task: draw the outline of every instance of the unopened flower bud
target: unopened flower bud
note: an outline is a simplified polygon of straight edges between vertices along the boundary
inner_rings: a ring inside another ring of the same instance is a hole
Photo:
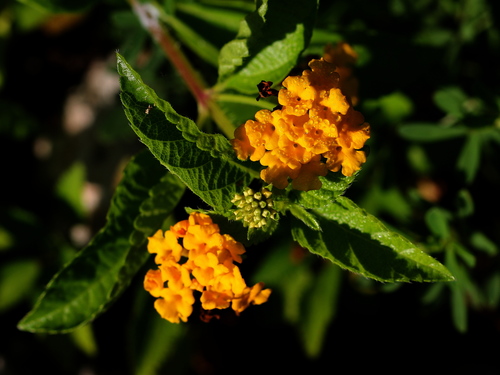
[[[237,208],[234,212],[236,220],[242,220],[244,225],[253,228],[258,228],[267,224],[270,219],[276,219],[277,213],[273,208],[274,204],[272,198],[271,199],[272,192],[265,188],[261,189],[261,191],[256,192],[252,189],[248,188],[243,191],[243,194],[236,194],[232,201],[237,207]]]

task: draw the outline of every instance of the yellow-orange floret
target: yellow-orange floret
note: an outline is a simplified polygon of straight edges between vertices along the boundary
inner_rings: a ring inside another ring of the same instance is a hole
[[[219,226],[211,221],[210,216],[200,213],[192,213],[187,220],[180,221],[164,233],[160,230],[148,239],[148,252],[156,254],[155,261],[158,266],[158,270],[148,270],[144,280],[144,287],[152,296],[156,297],[155,308],[162,317],[173,323],[185,322],[192,313],[195,300],[193,295],[194,291],[202,292],[201,297],[202,308],[206,310],[227,308],[235,303],[239,306],[237,312],[242,312],[241,300],[255,301],[256,297],[250,295],[254,289],[247,287],[238,267],[234,262],[241,263],[245,249],[242,244],[233,239],[230,235],[220,233]],[[261,296],[257,301],[263,303],[271,292],[268,288],[260,292]]]
[[[336,70],[339,74],[340,77],[339,86],[349,102],[355,106],[358,102],[358,85],[359,87],[358,79],[353,74],[353,69],[352,67],[356,62],[358,58],[358,54],[354,50],[347,42],[340,42],[333,46],[330,44],[325,47],[324,56],[325,60],[336,65]]]
[[[330,171],[340,171],[346,176],[350,176],[357,171],[366,160],[366,155],[361,150],[370,135],[369,124],[364,122],[363,116],[352,108],[351,101],[343,93],[339,85],[340,77],[335,65],[322,59],[309,62],[310,70],[304,70],[301,76],[289,76],[282,82],[284,88],[279,91],[278,98],[281,108],[273,111],[261,110],[256,113],[255,120],[249,120],[235,130],[235,138],[231,141],[238,158],[245,160],[259,161],[262,166],[267,167],[261,170],[260,178],[280,189],[286,188],[292,179],[293,189],[308,191],[322,188],[319,176],[324,176]]]

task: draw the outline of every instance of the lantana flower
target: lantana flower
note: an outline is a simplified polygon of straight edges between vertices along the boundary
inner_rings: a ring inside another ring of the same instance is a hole
[[[358,59],[358,55],[351,45],[345,42],[340,42],[335,45],[328,44],[325,48],[324,53],[324,59],[327,61],[336,65],[336,70],[339,74],[340,78],[339,85],[346,96],[353,106],[358,103],[358,85],[359,87],[358,79],[353,74],[353,69],[352,67]]]
[[[223,309],[230,307],[238,314],[251,304],[261,304],[266,302],[271,292],[270,288],[265,290],[262,283],[257,284],[253,287],[248,287],[236,263],[242,263],[241,255],[245,253],[245,247],[227,234],[221,234],[219,228],[208,215],[194,212],[185,220],[179,222],[166,231],[159,230],[148,240],[148,252],[156,254],[155,261],[159,268],[155,270],[148,270],[144,280],[144,287],[153,297],[157,298],[154,305],[159,314],[165,319],[173,323],[186,322],[193,310],[193,305],[195,301],[194,292],[201,292],[200,302],[204,310]]]
[[[279,108],[273,111],[261,110],[256,113],[255,120],[249,120],[235,130],[235,138],[230,141],[239,159],[257,161],[266,168],[262,169],[260,175],[261,179],[280,189],[286,188],[291,181],[293,189],[306,191],[320,189],[322,184],[318,176],[324,176],[330,171],[335,172],[339,171],[346,176],[350,176],[361,168],[366,159],[365,153],[361,150],[370,135],[370,127],[360,112],[353,109],[351,99],[345,95],[340,85],[341,77],[336,70],[336,65],[322,58],[312,60],[309,64],[310,70],[304,70],[301,76],[289,76],[282,83],[283,87],[278,94]]]

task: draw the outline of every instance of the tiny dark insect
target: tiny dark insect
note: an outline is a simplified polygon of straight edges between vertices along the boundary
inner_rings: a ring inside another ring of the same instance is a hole
[[[269,81],[265,81],[263,80],[257,85],[259,92],[259,94],[257,98],[256,97],[257,102],[261,98],[266,98],[270,96],[277,96],[278,94],[278,90],[270,88],[272,87],[273,82]]]

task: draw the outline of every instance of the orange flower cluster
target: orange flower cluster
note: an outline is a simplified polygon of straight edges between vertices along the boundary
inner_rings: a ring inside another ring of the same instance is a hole
[[[354,76],[352,67],[356,62],[358,58],[358,54],[354,50],[347,42],[339,42],[334,46],[329,44],[325,47],[324,56],[325,60],[336,65],[336,72],[340,75],[339,86],[343,93],[353,106],[357,105],[358,101],[358,85],[359,87],[358,79]]]
[[[210,216],[200,213],[192,213],[187,220],[180,221],[164,233],[160,230],[153,236],[149,238],[148,251],[155,254],[155,263],[160,267],[156,270],[149,270],[145,276],[144,287],[151,295],[157,298],[154,305],[159,314],[165,319],[173,323],[186,322],[193,310],[194,298],[193,291],[200,291],[202,308],[206,310],[231,308],[238,314],[245,310],[250,304],[261,304],[266,302],[271,292],[271,289],[263,289],[264,283],[258,283],[252,287],[248,287],[241,275],[240,270],[233,262],[242,263],[241,255],[246,252],[244,246],[228,235],[220,233],[218,225],[213,223]]]
[[[370,135],[369,124],[364,122],[364,118],[360,112],[354,110],[349,100],[344,95],[339,86],[340,78],[335,65],[322,59],[312,60],[309,64],[310,70],[304,70],[301,76],[289,76],[281,84],[285,87],[279,91],[278,98],[281,108],[273,111],[261,110],[256,113],[255,120],[249,120],[235,130],[235,138],[231,141],[239,159],[257,161],[267,168],[261,170],[261,177],[264,181],[282,189],[287,187],[291,178],[293,188],[302,191],[320,189],[322,184],[318,176],[324,176],[330,171],[335,172],[341,170],[345,176],[351,176],[366,160],[365,153],[361,149]]]

